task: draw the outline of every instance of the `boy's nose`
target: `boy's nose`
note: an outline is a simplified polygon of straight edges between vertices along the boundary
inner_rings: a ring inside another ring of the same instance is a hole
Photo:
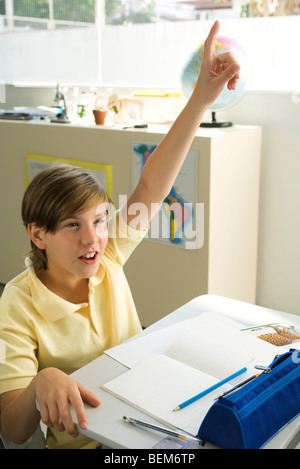
[[[86,228],[82,234],[81,239],[82,244],[88,245],[92,245],[98,241],[98,237],[96,232],[96,228],[94,227],[90,227],[92,228]]]

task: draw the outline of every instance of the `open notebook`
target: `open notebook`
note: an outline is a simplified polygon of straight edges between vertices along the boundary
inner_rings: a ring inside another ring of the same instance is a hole
[[[105,384],[102,388],[161,422],[194,435],[197,435],[200,424],[209,408],[213,403],[215,398],[229,386],[222,387],[177,412],[172,411],[176,406],[246,366],[249,370],[228,384],[231,386],[255,373],[254,365],[269,365],[278,352],[278,348],[270,344],[215,320],[210,320],[206,315],[197,323],[197,327],[191,330],[175,341],[163,355],[157,355],[132,368],[127,372]]]

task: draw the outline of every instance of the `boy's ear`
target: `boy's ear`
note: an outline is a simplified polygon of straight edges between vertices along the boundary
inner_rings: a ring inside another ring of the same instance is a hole
[[[29,223],[27,227],[27,230],[31,240],[38,248],[43,250],[47,247],[46,246],[44,239],[44,230],[38,227],[37,227],[35,223]]]

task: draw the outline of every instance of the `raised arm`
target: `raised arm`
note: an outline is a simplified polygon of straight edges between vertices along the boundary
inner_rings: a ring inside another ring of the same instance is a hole
[[[129,225],[136,217],[138,211],[139,224],[134,228],[145,229],[155,212],[151,208],[151,204],[157,204],[157,208],[169,193],[183,163],[185,159],[204,114],[207,109],[217,98],[226,84],[229,90],[235,89],[239,76],[239,66],[230,52],[215,56],[215,42],[220,25],[217,20],[212,27],[205,43],[203,60],[200,73],[194,90],[186,105],[162,141],[151,155],[143,169],[138,185],[129,199],[123,213],[126,217]]]

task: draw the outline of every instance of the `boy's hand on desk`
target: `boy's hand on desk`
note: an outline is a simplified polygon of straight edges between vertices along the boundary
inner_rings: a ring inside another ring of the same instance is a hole
[[[79,436],[70,412],[70,404],[74,408],[80,428],[84,429],[87,428],[87,419],[84,407],[83,400],[95,407],[99,406],[100,402],[92,392],[61,371],[55,368],[47,368],[38,373],[34,379],[34,384],[36,396],[39,404],[41,419],[48,427],[54,427],[59,431],[65,431],[73,437]]]
[[[215,50],[215,44],[218,32],[219,32],[220,24],[217,20],[212,27],[208,36],[205,42],[203,59],[199,77],[195,89],[195,93],[199,95],[201,102],[208,106],[212,104],[217,98],[226,84],[229,90],[235,90],[239,77],[240,66],[236,61],[233,55],[229,52],[216,55]]]

